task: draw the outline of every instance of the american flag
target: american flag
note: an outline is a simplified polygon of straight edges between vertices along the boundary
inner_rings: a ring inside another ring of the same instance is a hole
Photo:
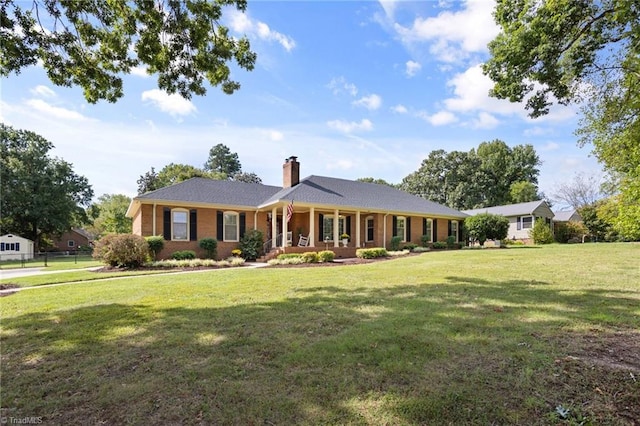
[[[293,199],[290,204],[287,207],[287,212],[286,219],[288,223],[290,221],[294,211],[293,203]]]

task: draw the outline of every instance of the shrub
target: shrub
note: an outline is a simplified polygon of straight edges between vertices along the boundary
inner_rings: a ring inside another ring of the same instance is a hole
[[[403,250],[414,251],[418,246],[417,244],[413,243],[407,243],[403,246]]]
[[[486,213],[482,213],[477,215],[466,218],[464,224],[468,235],[471,240],[479,242],[482,247],[486,240],[501,240],[507,237],[509,226],[509,221],[505,216]]]
[[[196,258],[196,254],[195,251],[191,250],[180,250],[182,251],[177,251],[172,254],[170,258],[177,260],[191,260]]]
[[[402,241],[402,237],[398,236],[395,236],[391,238],[389,246],[391,251],[398,251],[400,248],[400,244]]]
[[[425,234],[426,235],[422,235],[420,239],[423,247],[428,247],[431,242],[431,235]]]
[[[242,251],[244,258],[250,260],[255,260],[261,255],[263,247],[264,241],[264,236],[262,232],[258,230],[252,229],[246,231],[244,235],[240,241],[239,247]]]
[[[413,251],[415,253],[420,253],[427,252],[431,250],[429,247],[419,247],[421,246],[414,248]]]
[[[329,250],[323,250],[318,253],[318,257],[320,262],[333,262],[335,258],[335,254],[333,251]]]
[[[530,237],[532,238],[535,244],[549,244],[553,242],[553,235],[551,230],[549,224],[546,223],[545,219],[540,218],[535,221],[533,228],[529,232]]]
[[[272,259],[268,261],[269,266],[270,265],[285,265],[304,264],[303,260],[301,256],[296,256],[298,257],[288,257],[280,259],[281,258]]]
[[[434,249],[443,249],[447,248],[447,243],[442,241],[437,241],[432,244],[434,245],[432,245]]]
[[[588,234],[588,231],[584,225],[580,223],[574,222],[562,222],[556,223],[555,232],[555,240],[560,243],[567,243],[573,241],[582,241],[582,236]]]
[[[457,248],[456,247],[455,237],[450,235],[450,236],[447,237],[446,243],[446,247],[449,249]]]
[[[141,236],[130,234],[110,234],[97,241],[94,250],[93,257],[115,267],[137,268],[143,265],[149,257],[149,247],[147,241]]]
[[[301,255],[301,257],[304,263],[318,263],[319,259],[318,254],[317,252],[306,252]]]
[[[356,250],[356,257],[364,259],[371,259],[381,257],[387,257],[387,250],[384,248],[378,247],[380,248],[365,248]]]
[[[149,251],[152,253],[154,261],[159,253],[164,247],[165,239],[161,236],[150,236],[145,238],[147,242],[149,249]]]
[[[284,254],[279,254],[277,257],[278,260],[282,260],[294,258],[301,258],[302,256],[301,254],[297,253],[282,253]]]
[[[404,250],[394,251],[388,251],[387,254],[388,256],[395,257],[407,255],[411,252],[410,251],[406,249],[402,249]]]
[[[217,240],[213,238],[207,237],[209,238],[204,238],[199,241],[199,247],[205,250],[207,258],[211,259],[215,259],[217,256]]]

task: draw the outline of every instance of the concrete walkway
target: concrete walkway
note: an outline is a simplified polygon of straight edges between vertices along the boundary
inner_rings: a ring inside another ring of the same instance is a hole
[[[37,286],[19,287],[0,290],[0,294],[10,294],[19,291],[53,287],[83,283],[87,283],[100,282],[108,280],[115,280],[145,276],[151,275],[156,276],[161,276],[183,274],[195,273],[212,272],[231,269],[258,268],[268,266],[268,263],[250,262],[246,262],[243,267],[233,268],[215,268],[190,270],[170,271],[163,273],[146,274],[128,275],[120,277],[108,277],[89,280],[68,282],[51,284],[46,284]],[[103,267],[94,267],[90,268],[68,270],[48,271],[44,268],[28,268],[0,270],[0,281],[6,281],[13,278],[69,272],[99,270]]]

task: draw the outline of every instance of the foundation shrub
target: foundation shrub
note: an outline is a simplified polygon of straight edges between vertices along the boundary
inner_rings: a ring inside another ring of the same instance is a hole
[[[180,260],[191,260],[196,258],[196,254],[195,251],[191,250],[181,250],[175,252],[171,255],[171,259]]]
[[[146,263],[150,256],[148,243],[143,237],[131,234],[108,234],[96,242],[93,254],[93,257],[104,262],[109,265],[115,267],[119,267],[134,268],[139,267]]]
[[[326,250],[318,252],[318,257],[320,262],[333,262],[335,258],[335,254],[333,251],[329,250]]]
[[[376,248],[368,248],[358,249],[356,252],[356,257],[364,259],[371,259],[381,257],[387,257],[387,249],[380,247]]]

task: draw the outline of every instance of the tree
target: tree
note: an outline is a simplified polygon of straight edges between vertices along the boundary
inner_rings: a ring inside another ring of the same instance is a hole
[[[236,174],[241,172],[241,164],[238,158],[238,153],[232,153],[228,147],[223,144],[218,144],[209,150],[209,156],[204,166],[204,170],[214,172],[225,174],[229,180]]]
[[[37,250],[44,236],[59,235],[70,229],[74,224],[86,222],[87,216],[83,206],[88,206],[93,196],[93,191],[86,178],[73,173],[72,165],[61,159],[48,157],[48,153],[53,147],[52,143],[32,132],[24,130],[17,130],[0,123],[0,191],[2,195],[2,201],[0,205],[0,233],[15,233],[34,241]]]
[[[262,182],[261,178],[259,177],[254,173],[253,173],[240,172],[235,174],[232,178],[232,180],[240,182],[261,184]]]
[[[540,195],[538,193],[537,188],[533,183],[525,181],[518,181],[512,183],[509,191],[511,203],[522,203],[531,201],[535,201],[541,199]]]
[[[530,238],[532,238],[535,244],[550,244],[554,242],[553,234],[551,230],[550,225],[546,222],[544,218],[536,219],[532,229],[529,232]]]
[[[202,177],[221,180],[226,179],[226,175],[214,172],[208,172],[191,165],[175,163],[170,163],[156,173],[153,166],[150,171],[141,176],[137,181],[138,185],[138,193],[139,195],[149,191],[155,190],[184,181],[196,177]]]
[[[494,82],[492,96],[517,102],[527,99],[526,106],[531,116],[538,117],[547,114],[554,98],[560,104],[581,103],[583,115],[577,133],[580,147],[591,143],[595,155],[607,171],[619,177],[619,192],[625,201],[619,204],[620,214],[614,219],[640,223],[640,212],[635,207],[640,204],[640,194],[636,189],[640,183],[640,118],[637,110],[640,103],[640,8],[632,1],[605,0],[597,2],[565,0],[550,2],[532,2],[499,0],[493,17],[503,30],[489,45],[491,57],[484,66],[484,71]]]
[[[150,171],[141,176],[137,181],[138,187],[138,196],[147,192],[153,191],[162,187],[158,178],[158,175],[153,166]]]
[[[114,233],[119,234],[132,232],[132,222],[131,218],[126,217],[126,212],[131,202],[131,198],[122,194],[104,194],[98,198],[97,203],[92,204],[89,208],[88,214],[93,217],[93,223],[87,227],[87,230],[96,236],[99,237],[109,233]]]
[[[587,175],[583,173],[576,173],[571,182],[563,183],[559,184],[553,196],[557,201],[565,203],[571,206],[575,209],[594,204],[599,199],[603,197],[600,191],[601,182],[599,178],[594,175]]]
[[[405,177],[400,185],[401,189],[439,203],[458,209],[470,209],[507,204],[511,203],[511,185],[516,182],[529,182],[537,192],[537,182],[539,159],[531,145],[519,145],[511,148],[502,141],[495,140],[481,143],[477,150],[473,149],[468,152],[454,151],[448,153],[443,150],[432,151],[417,171]]]
[[[229,62],[235,62],[239,67],[251,71],[257,59],[246,37],[235,39],[220,22],[223,6],[232,5],[243,13],[247,5],[246,0],[209,1],[205,0],[176,1],[168,0],[126,2],[84,1],[63,2],[43,0],[34,0],[27,5],[19,0],[4,0],[0,9],[0,75],[6,76],[12,73],[20,73],[24,68],[41,63],[53,83],[62,86],[80,85],[88,102],[94,103],[102,99],[114,102],[123,96],[122,74],[128,74],[136,67],[146,67],[147,74],[158,74],[158,87],[168,93],[178,93],[189,100],[193,94],[202,95],[206,94],[205,79],[213,86],[220,86],[225,93],[231,94],[241,86],[230,78]]]
[[[477,215],[466,218],[464,223],[468,236],[474,241],[478,241],[482,247],[487,239],[502,240],[506,238],[508,234],[509,225],[509,221],[505,216],[486,213],[482,213]]]

